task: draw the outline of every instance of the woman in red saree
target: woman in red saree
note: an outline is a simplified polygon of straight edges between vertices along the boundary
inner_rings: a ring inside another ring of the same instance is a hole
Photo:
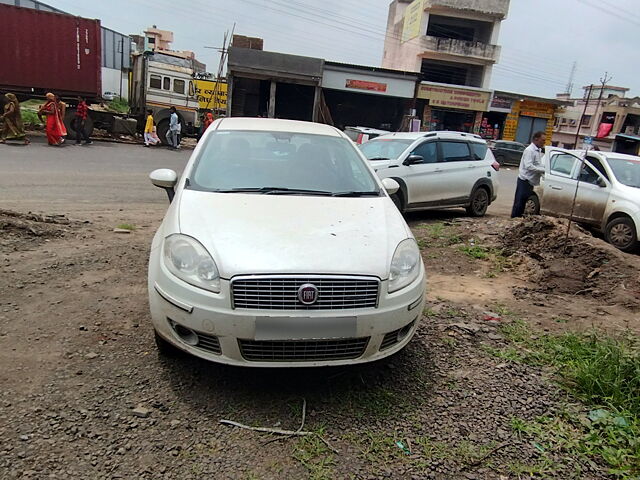
[[[47,102],[39,108],[38,116],[42,119],[42,115],[46,115],[46,132],[49,145],[56,146],[60,145],[65,141],[62,137],[66,134],[66,130],[62,121],[58,105],[54,93],[46,93]]]

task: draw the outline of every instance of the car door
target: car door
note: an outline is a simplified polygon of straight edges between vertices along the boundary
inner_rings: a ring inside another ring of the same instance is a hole
[[[577,181],[573,175],[577,170],[580,159],[576,156],[563,150],[550,150],[545,157],[545,162],[546,172],[544,177],[541,181],[543,188],[541,202],[541,213],[564,217],[568,217],[570,214]]]
[[[579,181],[575,207],[573,217],[578,221],[598,226],[602,224],[603,219],[611,190],[611,184],[598,170],[592,163],[598,161],[587,159],[578,171],[578,177]]]
[[[473,160],[468,142],[461,140],[440,139],[438,142],[438,167],[436,170],[439,175],[439,182],[435,192],[438,196],[433,200],[448,204],[455,205],[463,203],[468,199],[476,179],[474,173],[479,166],[481,166],[479,162]]]
[[[436,171],[438,164],[437,146],[435,139],[431,139],[418,144],[415,148],[404,155],[397,170],[394,170],[393,174],[398,176],[406,182],[408,191],[407,204],[421,204],[431,201],[434,195],[434,190],[440,182],[440,171]],[[403,164],[410,155],[417,155],[422,157],[422,162],[408,165]]]

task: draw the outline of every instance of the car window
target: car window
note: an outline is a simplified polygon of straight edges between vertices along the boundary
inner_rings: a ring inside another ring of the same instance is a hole
[[[516,144],[515,146],[514,144],[514,149],[520,152],[525,152],[523,151],[527,148],[523,145]]]
[[[608,180],[610,180],[609,176],[606,171],[603,165],[599,159],[595,157],[589,156],[587,156],[587,159],[596,169],[597,170]]]
[[[470,150],[468,144],[465,142],[460,142],[440,141],[441,155],[441,162],[450,162],[467,161],[471,160]]]
[[[359,146],[362,153],[369,159],[388,159],[395,160],[415,141],[410,139],[389,139],[379,138],[365,143]]]
[[[609,157],[607,160],[617,180],[624,185],[637,188],[640,188],[640,160],[631,160],[624,158]]]
[[[429,141],[421,144],[416,147],[411,153],[413,155],[419,155],[423,157],[423,163],[437,163],[437,143],[434,141]]]
[[[597,172],[588,165],[583,163],[581,170],[580,168],[580,173],[579,178],[580,182],[588,183],[596,185],[597,181],[600,176]]]
[[[481,143],[471,142],[470,145],[473,160],[484,160],[486,156],[486,153],[488,148],[486,144]]]
[[[205,191],[241,189],[279,188],[313,190],[335,193],[348,191],[365,192],[379,191],[379,187],[370,171],[350,140],[340,137],[282,132],[254,131],[218,131],[208,136],[189,176],[190,184],[188,188]]]
[[[577,158],[569,154],[560,153],[552,156],[550,165],[550,169],[552,173],[562,176],[570,176],[573,170],[574,163],[577,161]]]
[[[173,90],[175,93],[184,94],[185,92],[185,86],[186,84],[184,80],[175,79],[174,81]]]
[[[162,77],[159,75],[150,75],[150,85],[149,83],[150,88],[162,89]],[[106,94],[111,94],[111,92],[106,92]]]

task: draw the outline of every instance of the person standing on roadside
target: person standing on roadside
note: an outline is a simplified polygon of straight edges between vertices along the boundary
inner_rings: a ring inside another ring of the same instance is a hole
[[[8,93],[4,96],[7,102],[4,108],[4,113],[0,117],[4,120],[4,124],[2,130],[0,130],[0,144],[6,143],[7,140],[19,140],[23,141],[25,145],[30,143],[26,136],[24,125],[22,120],[19,102],[16,96],[12,93]]]
[[[536,132],[533,136],[532,142],[524,151],[520,163],[517,185],[511,218],[523,217],[527,201],[532,194],[535,186],[539,185],[541,176],[545,173],[545,169],[542,163],[542,150],[546,141],[546,136],[544,132]]]
[[[153,112],[150,108],[147,111],[147,117],[145,125],[144,134],[144,147],[150,147],[151,145],[155,145],[159,142],[154,137],[153,132],[154,134],[154,125]]]
[[[172,106],[170,109],[171,113],[170,116],[169,129],[166,135],[167,140],[171,149],[178,149],[178,136],[180,129],[179,118],[177,114],[176,108]]]
[[[74,127],[76,134],[76,139],[75,144],[79,146],[84,139],[85,145],[89,145],[93,143],[90,139],[88,134],[87,134],[85,126],[88,115],[88,107],[84,98],[80,96],[77,97],[78,103],[74,119]]]

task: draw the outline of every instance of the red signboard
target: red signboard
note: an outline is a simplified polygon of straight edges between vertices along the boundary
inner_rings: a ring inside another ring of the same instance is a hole
[[[364,90],[380,92],[387,92],[387,84],[361,80],[347,79],[346,82],[346,87],[349,88]]]

